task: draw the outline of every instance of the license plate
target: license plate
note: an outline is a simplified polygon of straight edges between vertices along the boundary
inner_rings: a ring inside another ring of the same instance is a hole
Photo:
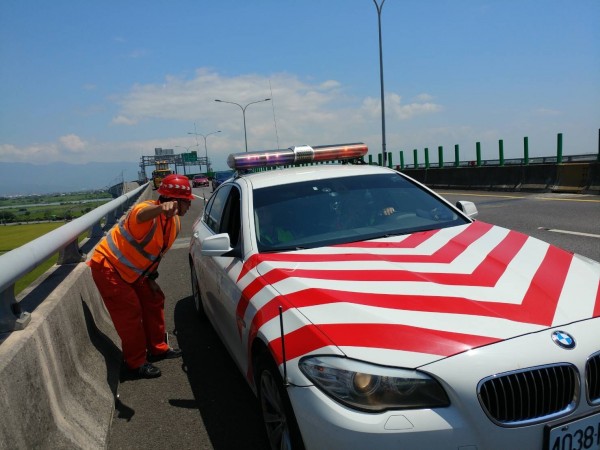
[[[600,414],[595,414],[580,419],[565,423],[550,429],[548,435],[546,450],[600,450]]]

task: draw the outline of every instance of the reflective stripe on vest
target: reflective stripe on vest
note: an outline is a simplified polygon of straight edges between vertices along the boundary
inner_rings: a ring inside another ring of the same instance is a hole
[[[181,224],[178,216],[174,216],[172,221],[168,221],[165,225],[172,224],[168,229],[168,235],[164,235],[165,231],[163,228],[160,216],[154,219],[150,230],[146,233],[141,241],[137,241],[128,230],[124,223],[129,223],[133,212],[141,210],[143,203],[133,209],[106,237],[98,246],[97,250],[104,255],[117,270],[123,279],[128,282],[132,282],[149,270],[172,245],[180,230]],[[158,243],[152,244],[157,232],[163,234],[163,243],[161,248]],[[155,206],[155,202],[149,201],[144,203]],[[154,248],[145,248],[153,244]]]

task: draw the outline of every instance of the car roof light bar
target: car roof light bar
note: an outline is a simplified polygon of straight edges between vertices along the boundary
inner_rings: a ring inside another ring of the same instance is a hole
[[[306,145],[291,147],[287,149],[260,151],[230,154],[227,160],[227,164],[231,169],[238,170],[248,169],[260,167],[275,166],[321,162],[347,160],[359,158],[367,154],[369,148],[363,143],[351,143],[346,144],[318,146],[313,147]]]

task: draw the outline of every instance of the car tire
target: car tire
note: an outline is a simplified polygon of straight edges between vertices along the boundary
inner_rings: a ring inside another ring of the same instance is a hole
[[[202,303],[202,299],[201,295],[198,281],[195,269],[192,262],[190,262],[191,281],[192,287],[192,296],[194,300],[195,308],[198,318],[202,320],[206,318],[205,312]]]
[[[265,352],[257,358],[255,369],[255,379],[260,407],[267,436],[271,450],[287,449],[292,450],[304,450],[304,446],[296,419],[280,373],[269,354]]]

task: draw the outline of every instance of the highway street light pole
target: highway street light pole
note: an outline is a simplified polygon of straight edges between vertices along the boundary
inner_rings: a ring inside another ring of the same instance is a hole
[[[219,99],[215,99],[216,102],[219,102],[232,104],[236,105],[241,108],[243,115],[244,132],[245,140],[245,151],[248,152],[247,138],[246,125],[245,111],[248,106],[252,104],[269,101],[272,99],[268,98],[267,98],[265,99],[252,102],[251,102],[243,106],[237,103],[228,101],[224,101]]]
[[[207,144],[207,137],[213,134],[219,133],[222,131],[220,130],[206,134],[206,135],[200,133],[194,132],[188,132],[188,134],[192,134],[198,136],[198,135],[203,137],[204,141],[206,162],[207,170],[207,175],[209,171],[210,173],[210,167],[208,159]]]
[[[385,129],[385,115],[384,92],[383,66],[382,45],[381,20],[381,13],[383,5],[386,0],[382,0],[380,6],[376,0],[373,1],[377,9],[378,17],[379,43],[380,74],[381,103],[381,110],[382,132],[382,150],[383,154],[382,161],[384,167],[387,166],[386,136]]]

